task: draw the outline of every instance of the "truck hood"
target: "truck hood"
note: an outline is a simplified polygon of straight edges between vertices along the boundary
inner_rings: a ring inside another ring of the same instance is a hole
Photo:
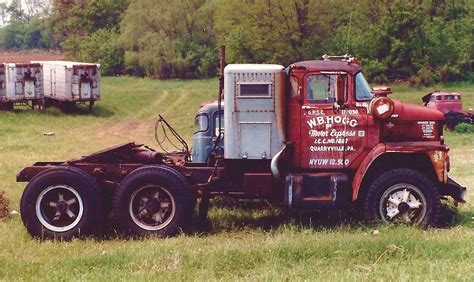
[[[436,121],[441,121],[445,119],[444,114],[437,110],[417,105],[407,103],[403,103],[398,100],[393,100],[395,107],[393,117],[398,117],[397,120],[404,121],[414,121],[418,120],[421,121],[425,120]]]

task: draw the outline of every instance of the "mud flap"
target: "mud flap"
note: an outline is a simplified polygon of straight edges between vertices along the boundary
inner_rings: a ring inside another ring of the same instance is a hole
[[[448,182],[444,184],[444,183],[440,184],[440,194],[444,196],[450,196],[458,203],[466,203],[465,197],[466,193],[466,188],[450,178],[448,178]]]

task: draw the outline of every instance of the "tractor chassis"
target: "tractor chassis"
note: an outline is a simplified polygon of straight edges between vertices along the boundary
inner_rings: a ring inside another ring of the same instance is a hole
[[[17,182],[29,182],[36,176],[51,169],[59,167],[74,167],[83,171],[93,178],[101,190],[111,191],[115,190],[124,178],[133,171],[144,166],[164,165],[175,170],[185,177],[193,189],[196,197],[201,199],[201,204],[199,207],[199,214],[202,219],[206,217],[210,198],[221,195],[227,195],[240,198],[249,197],[245,193],[237,191],[225,191],[222,186],[217,184],[222,177],[224,170],[224,166],[216,167],[194,164],[186,161],[186,153],[181,152],[169,153],[165,154],[159,153],[144,145],[131,142],[106,149],[81,158],[62,162],[37,162],[31,166],[22,169],[17,175]]]

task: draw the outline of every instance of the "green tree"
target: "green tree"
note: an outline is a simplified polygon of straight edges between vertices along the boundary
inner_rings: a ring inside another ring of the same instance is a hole
[[[174,1],[154,0],[137,0],[130,3],[121,24],[121,41],[125,50],[125,64],[130,73],[141,75],[142,74],[162,78],[173,78],[177,77],[186,78],[205,77],[215,75],[218,61],[215,45],[215,39],[213,15],[214,7],[212,1],[198,0],[187,1],[183,0]]]
[[[4,3],[0,5],[0,10],[7,15],[9,19],[6,26],[0,29],[0,46],[7,49],[13,48],[18,49],[49,48],[50,44],[48,38],[50,34],[48,27],[44,19],[47,15],[45,10],[41,10],[32,4],[29,6],[22,6],[20,1],[12,1],[10,5]],[[38,14],[40,10],[43,14]]]
[[[75,60],[86,62],[93,62],[101,64],[101,70],[103,75],[109,75],[122,74],[124,71],[124,53],[118,42],[119,34],[115,29],[100,29],[88,35],[68,39],[63,44],[64,49],[69,51],[73,55]]]
[[[111,29],[115,28],[120,24],[122,12],[128,8],[129,0],[72,0],[68,1],[58,0],[54,0],[51,17],[49,18],[50,24],[54,33],[54,39],[58,42],[64,42],[71,38],[79,36],[85,36],[95,32],[101,29]]]
[[[343,13],[347,8],[335,2],[307,0],[258,0],[248,1],[223,1],[217,10],[216,23],[219,41],[227,46],[229,50],[229,60],[233,62],[262,62],[288,64],[295,61],[314,58],[314,56],[320,56],[330,50],[325,39],[331,36],[333,27],[338,25],[344,19]]]
[[[53,10],[52,15],[49,19],[50,25],[53,32],[53,39],[56,44],[61,46],[64,51],[71,57],[80,61],[101,63],[102,73],[106,75],[121,74],[124,68],[124,52],[118,43],[119,35],[119,31],[118,27],[120,23],[122,14],[128,6],[129,0],[81,0],[65,1],[55,0],[53,6]]]
[[[391,2],[364,0],[354,5],[351,13],[352,21],[340,25],[332,41],[333,50],[340,52],[348,47],[349,51],[361,58],[361,62],[370,79],[381,82],[397,80],[408,80],[416,84],[430,84],[438,82],[465,78],[465,74],[473,70],[472,61],[474,57],[473,50],[474,35],[473,28],[473,3],[466,3],[462,1],[427,0],[421,1],[398,0]]]

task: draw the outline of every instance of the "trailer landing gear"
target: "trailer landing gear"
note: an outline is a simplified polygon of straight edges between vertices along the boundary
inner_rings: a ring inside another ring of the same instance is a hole
[[[42,110],[45,108],[45,100],[36,100],[32,101],[32,108],[35,110],[41,111]]]

